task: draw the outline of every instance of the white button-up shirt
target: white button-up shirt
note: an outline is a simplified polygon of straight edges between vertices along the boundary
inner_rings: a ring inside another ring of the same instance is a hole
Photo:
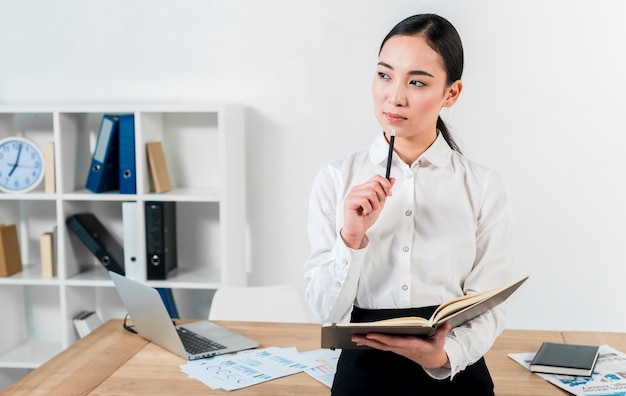
[[[364,309],[406,308],[439,305],[453,298],[501,286],[511,280],[512,260],[512,222],[506,189],[498,174],[467,159],[451,149],[440,132],[434,143],[410,167],[394,154],[391,175],[396,181],[377,221],[367,232],[368,245],[358,250],[347,248],[339,234],[343,224],[343,201],[352,186],[364,183],[375,174],[384,175],[389,145],[381,132],[369,147],[326,165],[319,172],[314,182],[310,198],[308,228],[311,252],[304,266],[309,304],[321,322],[347,321],[353,304]],[[445,347],[452,369],[427,370],[433,377],[441,378],[455,374],[484,355],[504,328],[504,303],[491,311],[450,332]]]

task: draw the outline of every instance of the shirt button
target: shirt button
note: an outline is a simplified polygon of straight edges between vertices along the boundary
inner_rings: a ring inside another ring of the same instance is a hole
[[[336,287],[341,287],[341,282],[337,281],[336,281],[334,285]]]
[[[421,159],[417,161],[419,162],[417,163],[419,167],[420,166],[422,165],[422,160]]]
[[[407,289],[409,288],[408,285],[404,285],[401,287],[403,291],[409,290]]]
[[[413,175],[412,173],[407,173],[407,178],[410,179],[414,176]]]
[[[344,266],[347,266],[348,265],[348,261],[349,260],[345,259],[343,261]]]
[[[406,216],[410,216],[412,215],[412,211],[411,210],[407,210],[406,212],[405,210],[405,214]]]
[[[407,246],[405,246],[402,248],[403,252],[407,252],[409,251],[409,247]]]

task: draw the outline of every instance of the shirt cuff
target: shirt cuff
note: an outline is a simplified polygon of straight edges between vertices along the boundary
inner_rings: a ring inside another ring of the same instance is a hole
[[[424,371],[431,377],[435,379],[442,380],[451,377],[451,369],[444,366],[445,367],[436,368],[432,368],[428,369],[424,368]]]
[[[362,266],[368,250],[369,244],[359,249],[353,249],[345,245],[341,236],[338,236],[339,241],[338,258],[338,263],[341,263],[340,267],[342,267],[339,272],[346,274],[348,269],[355,266],[353,265],[357,263],[359,268]]]
[[[453,379],[453,377],[465,368],[461,366],[459,356],[462,356],[462,350],[455,340],[448,338],[444,347],[445,352],[448,356],[449,363],[439,368],[424,369],[427,374],[433,378],[440,380],[448,378]]]

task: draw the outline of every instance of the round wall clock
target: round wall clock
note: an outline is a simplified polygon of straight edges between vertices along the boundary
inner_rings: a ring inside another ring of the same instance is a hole
[[[44,158],[42,152],[34,142],[26,138],[14,136],[0,139],[0,190],[9,193],[22,193],[30,191],[37,187],[42,181],[44,174]]]

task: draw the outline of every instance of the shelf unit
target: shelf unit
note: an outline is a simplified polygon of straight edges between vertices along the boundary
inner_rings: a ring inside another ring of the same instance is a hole
[[[211,289],[226,285],[245,285],[247,276],[244,129],[244,113],[240,104],[197,104],[38,106],[0,106],[0,137],[21,136],[31,139],[42,148],[50,141],[55,142],[55,163],[56,193],[44,193],[43,181],[34,191],[22,194],[0,193],[0,224],[17,224],[23,265],[23,272],[7,277],[0,277],[0,315],[6,322],[0,338],[0,381],[3,369],[10,371],[35,368],[77,340],[78,336],[73,326],[72,317],[80,310],[95,310],[103,321],[124,316],[125,311],[104,268],[65,226],[65,218],[77,212],[93,212],[107,228],[123,243],[122,202],[137,202],[140,208],[148,201],[176,201],[178,252],[178,267],[165,281],[147,281],[146,276],[146,256],[138,256],[133,277],[151,286],[172,288],[180,314],[185,317],[208,317]],[[121,194],[117,191],[96,194],[84,188],[101,119],[104,114],[134,114],[137,193]],[[150,177],[145,147],[149,141],[162,141],[172,186],[172,191],[158,194],[150,192]],[[57,276],[43,279],[41,272],[39,236],[57,226]],[[137,227],[139,245],[145,247],[144,212],[140,209]]]

